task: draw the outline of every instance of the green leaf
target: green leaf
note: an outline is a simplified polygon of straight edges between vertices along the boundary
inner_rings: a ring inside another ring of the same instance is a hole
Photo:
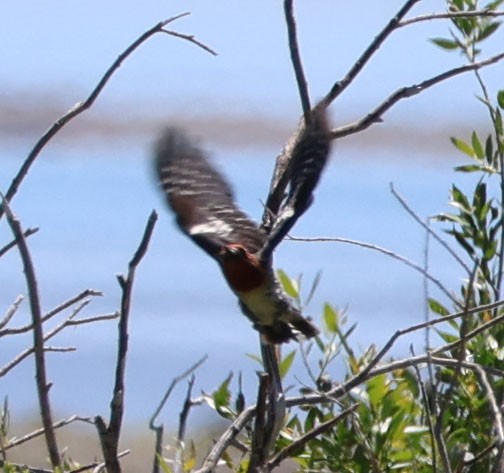
[[[485,155],[488,165],[493,166],[494,157],[493,144],[493,139],[491,134],[487,138],[485,145]],[[503,99],[504,101],[504,96]]]
[[[338,313],[330,304],[326,303],[324,305],[323,314],[325,325],[329,333],[333,334],[338,332]]]
[[[250,353],[246,353],[246,356],[251,359],[257,362],[262,366],[263,365],[262,358],[258,355]]]
[[[459,206],[456,206],[468,212],[472,211],[471,210],[471,207],[469,203],[469,201],[467,197],[457,186],[453,185],[452,186],[451,192],[452,200],[451,204],[454,205],[454,203],[459,204]]]
[[[473,149],[469,144],[464,141],[460,139],[455,137],[451,137],[450,139],[453,145],[460,151],[472,158],[476,158],[476,154]]]
[[[185,472],[189,472],[193,470],[196,465],[196,456],[197,458],[195,445],[193,441],[191,441],[190,447],[189,456],[184,459],[183,470]]]
[[[482,166],[478,165],[463,165],[453,168],[458,172],[464,172],[468,173],[475,172],[480,172],[485,171],[486,168]]]
[[[296,353],[296,349],[294,349],[286,356],[282,359],[279,366],[279,370],[281,378],[284,378],[290,369],[295,358]]]
[[[306,298],[304,305],[308,305],[311,300],[313,297],[318,286],[319,285],[322,273],[320,270],[316,275],[314,279],[308,295]]]
[[[220,414],[226,417],[230,417],[231,411],[229,407],[231,399],[231,393],[229,389],[229,385],[233,377],[233,373],[230,373],[229,375],[221,384],[212,394],[212,398],[214,405],[215,410]]]
[[[436,300],[432,298],[428,298],[428,305],[431,311],[437,314],[442,316],[446,316],[450,314],[449,310]]]
[[[459,48],[459,44],[455,41],[449,39],[443,38],[431,38],[430,41],[434,44],[443,49],[448,50],[454,50],[458,48]]]
[[[499,90],[497,94],[497,100],[498,104],[501,109],[504,109],[504,90]]]
[[[157,453],[157,457],[159,465],[160,466],[163,473],[172,473],[173,471],[165,459],[165,458],[158,454]]]
[[[473,131],[471,137],[471,142],[474,152],[479,160],[483,160],[485,156],[481,143],[475,131]]]
[[[484,40],[490,36],[499,28],[500,24],[500,22],[494,22],[489,24],[480,31],[477,38],[476,37],[476,42],[479,42]]]
[[[292,279],[282,270],[278,268],[277,273],[278,277],[281,283],[283,288],[288,295],[293,298],[298,298],[299,294],[299,287],[296,281]]]
[[[454,230],[452,233],[456,239],[457,241],[468,254],[469,256],[473,256],[475,251],[473,247],[471,246],[460,232]]]

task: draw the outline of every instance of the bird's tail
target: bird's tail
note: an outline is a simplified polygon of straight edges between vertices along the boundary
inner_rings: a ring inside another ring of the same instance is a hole
[[[271,344],[276,344],[285,343],[291,340],[299,340],[300,337],[311,338],[315,337],[319,332],[318,328],[307,318],[305,318],[300,314],[294,313],[296,314],[290,314],[289,321],[285,321],[281,319],[276,319],[272,325],[256,325],[256,327],[264,337],[267,342]]]

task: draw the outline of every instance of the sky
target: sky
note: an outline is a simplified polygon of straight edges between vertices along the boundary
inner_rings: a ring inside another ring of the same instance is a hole
[[[181,39],[159,34],[141,46],[114,75],[92,108],[67,126],[45,147],[12,204],[25,226],[41,226],[41,232],[30,239],[45,310],[88,287],[104,290],[104,297],[91,303],[84,313],[89,316],[116,310],[119,294],[114,274],[124,272],[152,207],[161,214],[151,248],[138,274],[131,331],[129,411],[126,420],[138,422],[147,417],[170,380],[206,353],[210,357],[201,376],[201,386],[210,391],[216,375],[223,379],[230,370],[245,370],[252,391],[257,367],[245,354],[257,351],[256,335],[246,320],[236,315],[236,304],[211,261],[178,233],[154,185],[149,161],[154,137],[166,123],[181,123],[203,142],[238,191],[238,202],[250,215],[259,216],[268,187],[273,160],[300,118],[300,104],[289,58],[281,2],[144,1],[75,2],[50,0],[43,2],[3,2],[0,6],[0,189],[4,191],[37,138],[68,109],[87,96],[119,53],[144,31],[161,20],[189,10],[192,14],[169,25],[176,32],[192,35],[219,53],[216,57]],[[478,90],[473,77],[466,74],[398,104],[373,129],[335,144],[332,161],[317,192],[316,204],[295,228],[296,236],[344,236],[387,246],[420,262],[423,256],[424,235],[389,194],[391,180],[423,218],[445,210],[453,167],[461,159],[450,146],[448,137],[485,127],[485,112],[474,96]],[[360,324],[357,344],[382,343],[399,327],[423,317],[422,279],[408,268],[372,252],[340,245],[320,245],[286,242],[277,250],[276,263],[295,277],[302,273],[306,286],[322,270],[322,284],[309,310],[318,313],[323,302],[330,300]],[[321,97],[343,75],[401,4],[397,1],[319,2],[295,2],[300,48],[312,98]],[[357,119],[399,87],[411,85],[464,62],[461,57],[438,50],[426,38],[447,35],[448,23],[439,21],[414,25],[394,33],[347,92],[330,109],[334,127]],[[103,323],[99,328],[73,328],[57,338],[57,345],[77,345],[78,353],[49,356],[55,403],[64,413],[106,411],[114,359],[115,325]],[[37,410],[31,399],[32,367],[28,360],[2,382],[16,413]],[[25,292],[18,256],[14,252],[0,261],[0,315],[19,293]],[[439,255],[438,274],[456,291],[460,282],[460,271]],[[490,89],[496,92],[503,76],[501,63],[482,72]],[[410,16],[442,10],[443,1],[422,1]],[[4,363],[30,340],[6,343]],[[501,31],[484,49],[486,56],[497,52],[503,39]],[[0,243],[10,240],[5,222],[0,222]],[[27,317],[26,305],[15,320],[16,324]]]

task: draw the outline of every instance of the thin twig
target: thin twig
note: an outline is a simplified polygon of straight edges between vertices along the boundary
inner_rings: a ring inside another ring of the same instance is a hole
[[[5,195],[6,202],[10,202],[17,192],[19,187],[26,176],[37,157],[49,141],[69,122],[92,106],[112,76],[119,68],[122,64],[135,50],[152,36],[160,32],[165,32],[164,26],[190,14],[186,12],[160,22],[155,25],[141,35],[123,51],[106,71],[89,96],[83,101],[77,103],[52,125],[37,142],[30,152],[14,179]],[[3,215],[4,210],[0,206],[0,219]]]
[[[483,10],[476,10],[460,12],[445,12],[426,14],[417,16],[407,19],[402,20],[397,24],[397,28],[408,26],[415,23],[434,20],[443,19],[472,18],[470,17],[499,17],[504,16],[504,11],[498,11],[485,9]]]
[[[163,28],[161,31],[171,36],[173,36],[190,42],[203,49],[213,55],[216,56],[218,55],[216,51],[212,49],[203,43],[195,39],[194,35],[188,35],[179,33],[171,30],[167,30]]]
[[[476,364],[474,370],[476,374],[479,379],[480,383],[484,390],[490,406],[491,411],[493,415],[494,424],[494,428],[497,435],[498,443],[500,445],[504,445],[504,430],[502,414],[497,402],[494,391],[493,390],[488,379],[487,375],[482,367]]]
[[[473,338],[477,335],[500,323],[504,320],[504,314],[502,314],[494,318],[474,329],[466,334],[465,337],[456,341],[442,346],[437,348],[430,353],[434,354],[438,354],[453,350],[454,349],[465,343],[469,340]]]
[[[124,411],[125,377],[126,359],[128,347],[128,326],[133,286],[137,267],[146,253],[150,239],[152,235],[157,218],[156,212],[152,211],[147,222],[141,241],[129,264],[127,277],[118,276],[118,280],[122,290],[120,314],[118,325],[118,341],[115,380],[110,408],[109,423],[107,427],[101,416],[96,416],[95,421],[106,466],[108,473],[121,473],[121,468],[118,459],[118,447]]]
[[[205,355],[188,369],[176,377],[172,380],[163,397],[151,417],[149,423],[149,429],[155,432],[156,439],[155,440],[155,451],[153,467],[153,473],[158,473],[160,470],[159,459],[162,454],[164,426],[161,424],[156,425],[156,420],[171,394],[173,390],[181,381],[189,376],[207,360],[208,356]]]
[[[183,407],[179,415],[179,425],[177,437],[177,452],[175,465],[174,469],[174,473],[179,473],[184,471],[184,441],[186,432],[188,416],[191,408],[193,405],[191,397],[192,397],[192,390],[194,385],[195,379],[194,373],[189,380]]]
[[[98,473],[104,470],[106,466],[104,462],[92,462],[92,463],[82,466],[76,469],[71,471],[71,473],[81,473],[89,470],[93,468],[93,473]],[[131,449],[127,449],[117,454],[119,459],[131,453]]]
[[[312,238],[296,237],[288,236],[288,240],[303,242],[336,242],[349,244],[376,251],[391,257],[405,264],[418,272],[428,279],[434,284],[456,305],[460,307],[460,303],[457,300],[443,284],[441,281],[430,274],[421,266],[413,262],[407,258],[385,248],[372,244],[346,238],[338,237],[318,237]]]
[[[347,73],[343,79],[335,83],[329,92],[323,100],[327,104],[331,103],[335,99],[350,85],[371,58],[377,51],[389,36],[397,27],[400,22],[403,18],[414,5],[421,0],[408,0],[369,45]]]
[[[375,123],[381,122],[384,114],[398,102],[403,99],[410,98],[448,79],[467,72],[476,70],[496,63],[504,58],[504,51],[487,59],[451,69],[414,85],[403,87],[397,90],[386,99],[382,103],[363,118],[351,124],[337,128],[331,131],[330,135],[332,139],[336,139],[363,131]]]
[[[74,304],[89,296],[93,296],[102,295],[102,293],[88,289],[78,295],[63,303],[54,309],[42,316],[41,321],[44,323],[55,315]],[[0,336],[15,335],[27,332],[33,330],[33,324],[29,324],[19,327],[0,330]],[[105,320],[112,317],[110,314],[101,316],[97,316],[96,319]],[[81,303],[78,310],[80,310],[84,307]],[[81,321],[74,321],[73,324],[79,324]],[[83,304],[86,305],[90,301],[84,301]],[[85,323],[85,318],[81,323]]]
[[[292,453],[297,451],[311,440],[328,431],[336,424],[353,412],[359,407],[357,403],[349,407],[336,416],[322,423],[306,433],[301,437],[293,441],[288,445],[277,453],[268,463],[268,468],[271,470],[276,467],[284,460],[290,457]]]
[[[448,244],[447,242],[437,235],[437,233],[435,232],[424,222],[418,216],[411,208],[405,200],[395,189],[393,183],[390,183],[390,188],[391,192],[401,205],[415,221],[423,227],[442,247],[446,249],[449,254],[462,266],[468,275],[471,273],[471,269],[467,265]]]
[[[53,423],[49,395],[50,384],[47,379],[45,360],[44,341],[44,336],[42,322],[42,313],[35,270],[33,263],[20,222],[11,210],[7,200],[2,196],[2,206],[17,244],[21,258],[26,282],[33,326],[33,344],[35,359],[35,374],[41,419],[44,427],[45,438],[49,456],[53,469],[61,468],[61,460],[54,430],[52,426]]]
[[[12,241],[0,249],[0,258],[6,253],[10,250],[16,246],[16,242]],[[32,235],[39,231],[39,228],[28,228],[28,229],[24,231],[24,235],[26,239],[27,238]],[[0,206],[0,210],[1,212],[1,208]]]
[[[430,362],[435,365],[446,366],[453,368],[457,366],[460,362],[458,360],[451,358],[432,357],[426,354],[416,356],[390,362],[370,370],[363,370],[346,381],[326,393],[311,394],[298,397],[286,398],[286,405],[288,408],[306,405],[315,405],[324,402],[334,402],[334,400],[346,395],[354,388],[366,381],[375,377],[402,369],[425,364]],[[484,366],[480,367],[490,374],[504,378],[504,371],[492,367]],[[476,370],[479,365],[475,363],[467,362],[462,362],[462,366],[471,370]],[[255,407],[251,405],[251,409]]]
[[[307,83],[303,69],[301,58],[300,56],[296,30],[296,24],[293,9],[293,0],[284,0],[284,11],[288,34],[288,42],[291,60],[293,67],[301,101],[305,124],[310,125],[312,120],[311,111],[310,113],[311,108]]]
[[[250,406],[241,413],[229,427],[227,427],[204,460],[203,466],[193,473],[207,473],[213,471],[220,459],[223,453],[228,447],[233,440],[249,422],[255,414],[256,406]]]
[[[21,437],[14,439],[10,441],[4,446],[3,450],[8,450],[12,448],[20,445],[40,436],[44,434],[44,428],[40,428]],[[58,429],[67,425],[77,422],[93,423],[92,419],[74,415],[56,422],[52,425],[53,429]]]
[[[0,321],[0,338],[2,335],[2,330],[10,321],[18,309],[24,299],[24,296],[20,295],[19,295],[8,309],[6,313],[2,319]]]

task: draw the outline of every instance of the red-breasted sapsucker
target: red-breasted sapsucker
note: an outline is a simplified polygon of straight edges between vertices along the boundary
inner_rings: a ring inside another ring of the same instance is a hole
[[[286,342],[300,335],[310,338],[318,334],[318,330],[309,319],[305,318],[282,289],[272,267],[272,251],[292,226],[299,214],[303,213],[311,202],[313,190],[328,157],[330,144],[324,109],[316,115],[311,128],[304,131],[295,147],[289,173],[290,188],[279,214],[280,223],[286,222],[283,226],[274,225],[272,231],[276,241],[272,241],[261,228],[236,206],[231,188],[224,178],[209,161],[203,150],[180,129],[172,127],[165,130],[157,144],[155,152],[155,165],[158,179],[165,193],[169,205],[175,214],[178,227],[218,263],[229,286],[238,298],[241,309],[268,343],[276,344]]]

